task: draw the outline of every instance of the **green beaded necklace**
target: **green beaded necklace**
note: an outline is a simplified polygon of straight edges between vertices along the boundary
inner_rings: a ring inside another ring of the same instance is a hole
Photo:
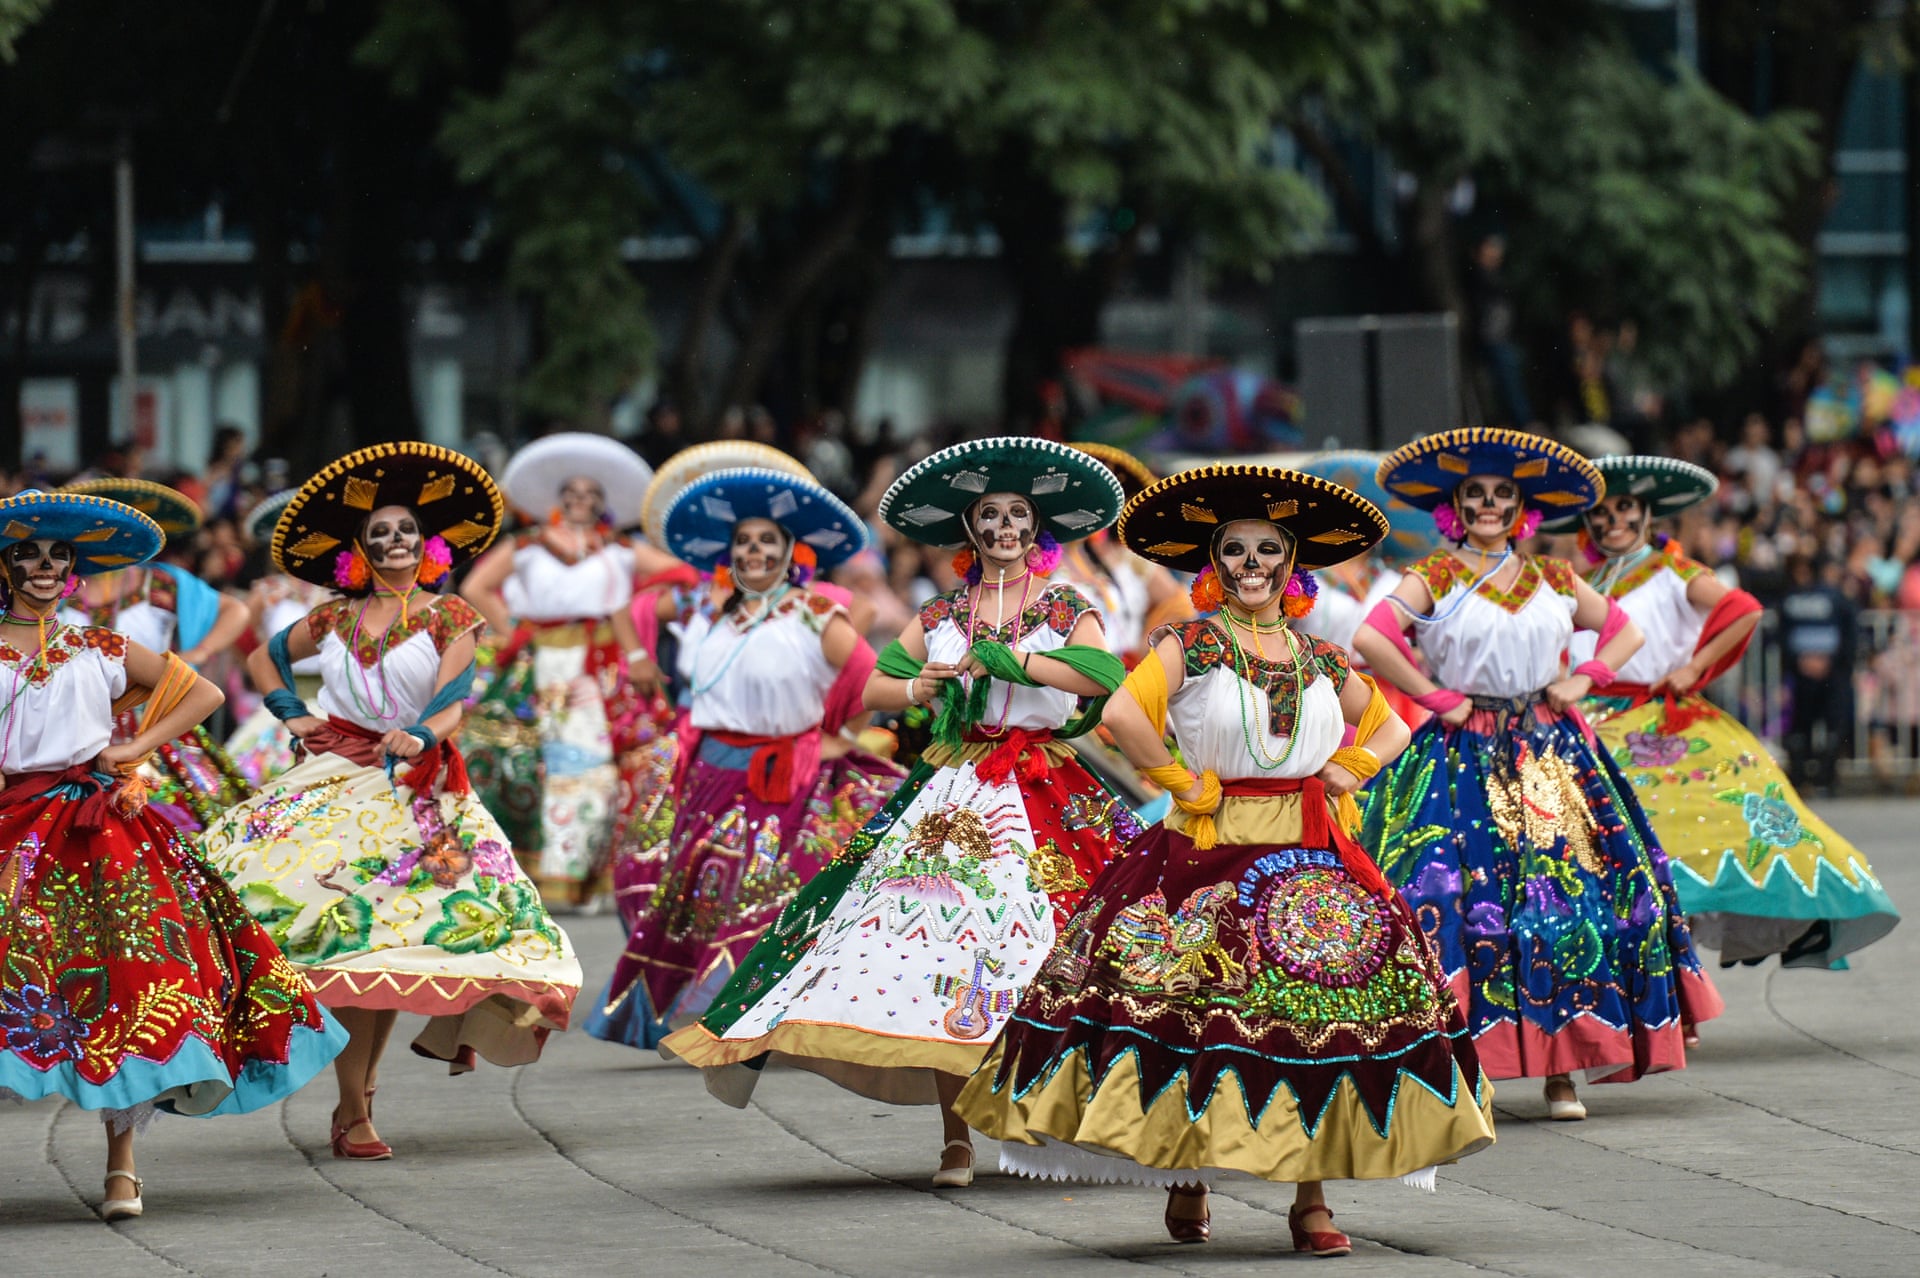
[[[1241,724],[1248,757],[1263,771],[1272,772],[1286,765],[1297,747],[1298,730],[1289,735],[1286,748],[1277,760],[1270,754],[1264,744],[1264,732],[1261,740],[1256,741],[1251,725],[1253,715],[1247,686],[1252,683],[1250,663],[1239,643],[1234,630],[1235,615],[1223,607],[1222,612],[1227,638],[1235,656]],[[1253,619],[1246,623],[1257,633],[1276,630],[1285,632],[1292,660],[1293,696],[1296,707],[1304,690],[1298,641],[1285,619],[1265,625]]]

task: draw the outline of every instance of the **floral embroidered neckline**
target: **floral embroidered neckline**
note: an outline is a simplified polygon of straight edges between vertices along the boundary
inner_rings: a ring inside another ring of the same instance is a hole
[[[450,641],[472,627],[477,618],[477,613],[465,617],[462,612],[472,613],[471,606],[456,597],[442,597],[396,621],[386,633],[361,630],[357,646],[353,642],[354,626],[364,600],[337,600],[324,605],[321,619],[325,632],[331,632],[349,649],[362,669],[372,669],[379,663],[383,649],[389,656],[419,635],[431,636],[436,649],[443,652]]]
[[[110,659],[124,660],[127,640],[124,635],[103,627],[66,625],[50,636],[44,662],[37,653],[31,654],[0,638],[0,664],[20,674],[24,683],[36,688],[44,687],[58,670],[68,664],[74,656],[87,649],[98,649]]]
[[[976,639],[990,639],[1010,646],[1039,629],[1046,628],[1064,636],[1070,634],[1080,615],[1092,606],[1076,588],[1066,583],[1052,583],[1018,615],[997,626],[974,618],[971,586],[939,596],[923,607],[921,616],[924,629],[930,629],[944,621],[949,622],[964,634],[971,632]]]

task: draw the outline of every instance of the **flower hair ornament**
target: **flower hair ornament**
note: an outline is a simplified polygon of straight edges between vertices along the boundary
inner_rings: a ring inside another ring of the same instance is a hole
[[[1464,543],[1467,539],[1467,533],[1454,506],[1450,504],[1444,504],[1435,508],[1432,514],[1436,528],[1442,536],[1458,544]],[[1516,541],[1528,539],[1536,534],[1542,520],[1541,511],[1523,507],[1521,515],[1509,533],[1510,539]]]
[[[61,592],[61,599],[69,599],[76,595],[81,589],[81,581],[78,575],[70,573],[68,579]]]
[[[734,589],[734,580],[731,571],[731,551],[724,551],[718,557],[713,573],[713,581],[716,588],[729,593]]]
[[[371,581],[371,570],[370,565],[361,547],[356,543],[335,556],[333,571],[334,584],[342,590],[357,592],[368,588]]]
[[[425,540],[415,577],[416,584],[427,587],[436,587],[445,581],[450,572],[452,559],[451,548],[443,538],[436,535]]]
[[[797,587],[805,587],[814,579],[818,565],[818,558],[812,547],[797,541],[792,546],[787,576],[789,583]]]

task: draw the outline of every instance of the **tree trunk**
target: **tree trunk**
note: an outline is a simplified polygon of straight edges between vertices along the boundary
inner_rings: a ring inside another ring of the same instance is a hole
[[[706,250],[704,267],[675,350],[664,371],[663,387],[666,397],[677,405],[684,421],[690,423],[705,422],[705,384],[704,367],[708,338],[731,284],[742,249],[747,239],[747,225],[736,208],[729,206],[718,238]]]
[[[826,217],[787,258],[764,293],[741,340],[716,406],[721,412],[730,406],[748,406],[756,400],[773,358],[787,332],[789,320],[800,305],[852,243],[873,197],[872,164],[858,161],[847,170],[834,205]]]

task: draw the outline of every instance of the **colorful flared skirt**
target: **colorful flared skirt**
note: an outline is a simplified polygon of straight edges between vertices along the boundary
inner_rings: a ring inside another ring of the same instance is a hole
[[[892,1103],[935,1103],[937,1073],[964,1076],[979,1063],[1085,891],[1138,825],[1130,811],[1064,748],[1050,743],[1033,749],[1051,765],[1038,776],[1022,777],[967,758],[940,768],[923,760],[887,806],[802,893],[750,955],[701,1021],[669,1039],[664,1049],[706,1070],[709,1090],[728,1103],[743,1104],[767,1054],[817,1072],[868,1097]]]
[[[1185,834],[1157,825],[1102,874],[1048,956],[998,1043],[962,1092],[955,1109],[969,1124],[1002,1142],[1002,1169],[1031,1176],[1169,1186],[1238,1173],[1281,1182],[1411,1177],[1492,1143],[1491,1094],[1460,1013],[1434,957],[1404,904],[1388,890],[1367,892],[1331,847],[1224,844],[1200,853]]]
[[[142,768],[149,786],[149,807],[189,837],[200,832],[217,817],[252,792],[252,783],[236,766],[220,742],[216,742],[204,725],[197,725],[189,732],[158,747]],[[138,733],[139,719],[134,711],[126,711],[117,719],[113,741],[128,742]]]
[[[657,859],[627,861],[629,899],[645,899],[600,1004],[585,1026],[590,1035],[638,1047],[656,1047],[672,1029],[705,1012],[762,936],[816,874],[837,856],[901,784],[901,772],[889,763],[857,751],[821,765],[813,785],[801,787],[784,804],[754,796],[748,778],[749,751],[728,746],[706,736],[680,783],[682,803],[668,845]]]
[[[100,829],[79,830],[89,785],[68,784],[0,812],[0,1092],[30,1099],[59,1094],[86,1109],[141,1112],[146,1106],[197,1116],[245,1112],[269,1105],[299,1090],[343,1049],[348,1035],[219,875],[198,861],[172,825],[151,810],[129,820],[113,812],[95,813]]]
[[[1651,1071],[1684,1068],[1683,1027],[1717,1016],[1723,1005],[1701,966],[1672,884],[1668,862],[1630,788],[1609,756],[1595,748],[1580,717],[1556,714],[1540,699],[1478,705],[1464,727],[1454,728],[1435,718],[1418,730],[1409,749],[1368,786],[1363,843],[1402,894],[1436,950],[1462,1004],[1484,1068],[1493,1079],[1543,1076],[1583,1069],[1594,1080],[1629,1081]]]
[[[282,721],[262,704],[241,723],[229,737],[223,747],[235,770],[255,789],[288,771],[300,761],[294,738]],[[318,677],[298,676],[296,692],[308,705],[312,704],[319,685]]]
[[[1766,749],[1741,723],[1699,695],[1687,695],[1669,709],[1661,700],[1635,706],[1627,698],[1593,697],[1584,707],[1606,751],[1631,785],[1671,863],[1680,907],[1689,914],[1695,942],[1719,950],[1723,961],[1753,961],[1779,952],[1788,966],[1826,967],[1889,933],[1900,917],[1865,856],[1806,805]]]
[[[614,901],[624,930],[631,935],[650,906],[665,864],[681,804],[674,782],[679,770],[683,744],[684,713],[674,713],[663,702],[655,709],[645,710],[636,718],[630,739],[625,743],[619,766],[623,781],[621,819],[615,831],[610,872]]]
[[[463,736],[470,771],[483,802],[500,817],[537,881],[550,893],[580,893],[605,875],[615,827],[623,812],[622,795],[632,782],[621,775],[619,760],[641,708],[630,687],[609,625],[574,622],[534,627],[523,644],[497,651],[492,679],[474,707]]]
[[[433,1018],[413,1046],[421,1054],[452,1061],[467,1047],[499,1066],[536,1060],[550,1031],[565,1028],[583,976],[569,939],[548,915],[532,882],[521,872],[498,825],[473,794],[415,795],[383,771],[323,752],[295,767],[211,826],[200,840],[201,851],[329,1005],[399,1010]]]

